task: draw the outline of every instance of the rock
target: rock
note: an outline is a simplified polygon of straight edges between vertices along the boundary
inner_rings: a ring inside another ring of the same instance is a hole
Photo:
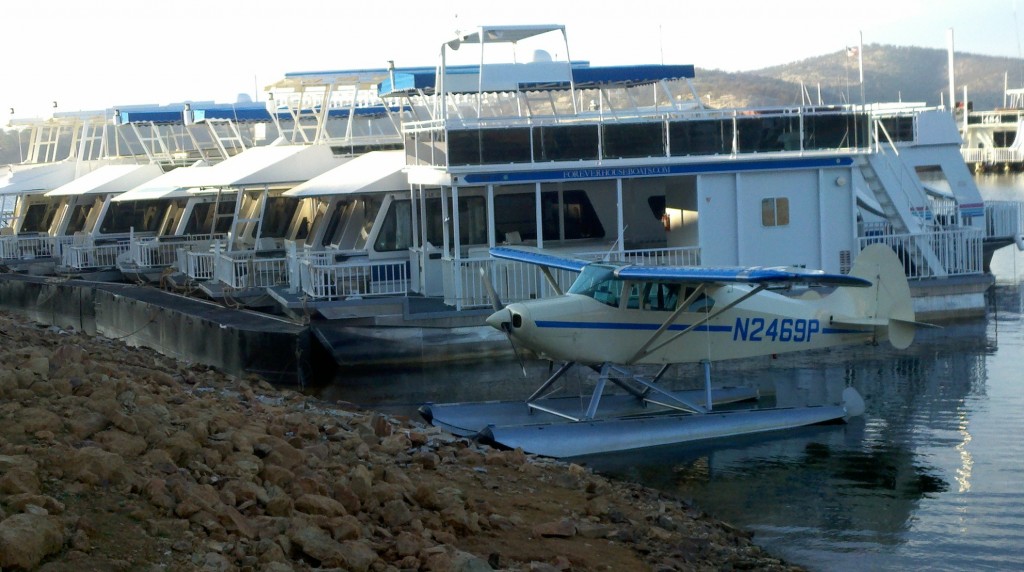
[[[18,567],[26,569],[35,569],[46,556],[60,551],[64,542],[63,532],[58,520],[53,517],[21,513],[10,517],[0,522],[0,567]]]
[[[451,560],[452,568],[450,569],[454,572],[491,572],[493,569],[488,562],[470,553],[460,551],[456,551]]]
[[[409,508],[403,500],[393,500],[385,503],[381,510],[381,518],[384,523],[390,527],[395,528],[409,523],[414,518]]]
[[[26,507],[33,506],[45,509],[48,514],[58,515],[63,513],[66,506],[50,496],[26,493],[9,496],[4,501],[7,506],[15,511],[26,512]]]
[[[40,489],[40,482],[35,470],[22,466],[8,470],[0,478],[0,494],[9,495],[14,495],[27,494],[34,495],[39,493]]]
[[[95,434],[92,438],[102,445],[104,449],[112,453],[119,455],[123,458],[137,457],[146,451],[148,445],[144,438],[116,429],[108,429]]]
[[[340,502],[329,497],[313,494],[304,494],[295,499],[294,504],[295,510],[305,513],[329,516],[340,516],[346,514],[346,509]]]
[[[306,554],[327,566],[335,566],[344,562],[344,553],[345,547],[320,528],[313,525],[309,524],[290,530],[287,537]]]
[[[19,411],[17,416],[23,425],[25,433],[29,434],[33,434],[40,431],[49,431],[55,433],[63,431],[64,420],[49,410],[38,407],[28,407]]]
[[[367,542],[360,540],[342,542],[342,565],[350,570],[357,572],[367,572],[378,558],[377,553],[371,548]]]
[[[571,520],[567,519],[563,519],[558,521],[536,524],[532,529],[532,535],[539,537],[571,538],[576,535],[576,524]]]

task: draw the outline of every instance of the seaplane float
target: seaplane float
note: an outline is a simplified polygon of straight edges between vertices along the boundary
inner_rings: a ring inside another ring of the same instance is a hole
[[[721,405],[758,399],[756,388],[712,388],[710,370],[711,362],[888,340],[897,349],[909,347],[921,322],[916,322],[903,264],[889,247],[878,244],[863,249],[848,275],[790,267],[720,267],[654,266],[579,260],[522,248],[496,247],[489,250],[494,258],[537,264],[556,296],[502,305],[485,275],[495,310],[486,322],[505,333],[517,351],[562,364],[524,401],[424,404],[419,413],[433,425],[486,442],[551,457],[571,457],[759,433],[846,420],[864,414],[864,400],[852,386],[844,389],[839,404],[716,410]],[[675,391],[662,388],[659,383],[672,364],[703,363],[704,389]],[[560,379],[574,366],[588,367],[598,374],[589,395],[566,395]],[[564,294],[558,287],[551,270],[579,272],[578,277]],[[643,366],[652,373],[636,373]]]

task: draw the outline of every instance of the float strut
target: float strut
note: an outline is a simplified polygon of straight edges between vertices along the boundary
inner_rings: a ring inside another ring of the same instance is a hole
[[[712,411],[712,393],[711,384],[710,365],[710,361],[706,360],[702,360],[701,363],[703,364],[705,377],[706,405],[706,409],[708,412]]]

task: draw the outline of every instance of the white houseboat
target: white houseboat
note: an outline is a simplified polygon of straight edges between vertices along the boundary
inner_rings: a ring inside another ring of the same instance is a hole
[[[1020,206],[1007,204],[998,214],[985,206],[961,155],[958,128],[948,110],[905,103],[747,109],[707,109],[690,85],[693,66],[654,65],[601,68],[570,60],[563,26],[496,26],[477,29],[442,44],[437,70],[397,72],[380,84],[381,96],[407,109],[412,118],[403,122],[406,188],[345,187],[344,194],[377,212],[358,253],[338,251],[341,256],[292,257],[300,282],[270,290],[286,313],[310,319],[312,329],[342,365],[418,363],[508,352],[507,342],[481,325],[491,306],[479,272],[487,268],[503,301],[546,295],[546,287],[536,271],[489,258],[487,248],[500,244],[520,244],[578,255],[672,264],[799,266],[846,273],[864,246],[882,241],[898,252],[915,287],[915,308],[923,320],[981,313],[991,277],[984,272],[986,246],[1010,244],[1020,232]],[[471,48],[479,65],[453,64],[452,58]],[[513,57],[491,63],[490,54]]]

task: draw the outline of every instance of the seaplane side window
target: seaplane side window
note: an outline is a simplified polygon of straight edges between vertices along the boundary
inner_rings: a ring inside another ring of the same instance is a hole
[[[766,227],[781,226],[785,226],[789,224],[789,203],[788,198],[782,197],[772,197],[763,199],[762,198],[761,207],[762,225]]]
[[[622,291],[623,281],[615,278],[613,272],[615,267],[597,264],[591,264],[583,269],[580,275],[569,289],[568,293],[586,296],[613,307],[618,307]]]
[[[644,309],[659,311],[671,311],[675,309],[681,288],[680,284],[656,283],[649,283],[646,288],[644,298],[645,300]]]
[[[692,313],[705,313],[709,311],[713,308],[715,303],[714,299],[702,294],[697,300],[690,304],[688,311]]]

